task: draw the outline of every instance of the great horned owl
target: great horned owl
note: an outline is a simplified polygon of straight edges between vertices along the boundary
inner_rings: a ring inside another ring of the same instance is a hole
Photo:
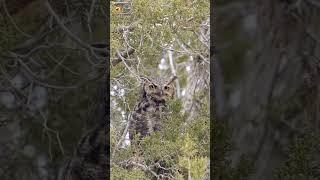
[[[173,82],[178,77],[174,76],[168,79],[158,78],[160,77],[154,78],[149,78],[143,77],[141,78],[143,83],[140,94],[140,98],[137,103],[132,114],[132,118],[129,129],[129,137],[131,141],[137,134],[140,139],[155,131],[161,130],[162,125],[161,121],[162,117],[168,109],[166,104],[167,100],[172,99],[175,93],[175,88]]]

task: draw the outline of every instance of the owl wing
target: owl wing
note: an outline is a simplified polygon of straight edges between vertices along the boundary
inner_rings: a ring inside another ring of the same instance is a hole
[[[169,112],[169,110],[167,106],[166,105],[164,106],[160,106],[159,109],[157,116],[157,118],[155,120],[153,130],[156,131],[160,131],[163,127],[163,123]]]
[[[135,107],[130,120],[129,131],[129,136],[130,140],[134,140],[134,136],[138,135],[140,139],[144,137],[149,134],[148,125],[148,116],[143,112],[142,101],[135,106]]]

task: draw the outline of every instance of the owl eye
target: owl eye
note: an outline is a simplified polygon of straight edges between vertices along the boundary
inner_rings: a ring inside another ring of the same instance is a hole
[[[165,86],[164,89],[167,90],[170,88],[167,86]]]
[[[154,89],[156,87],[152,84],[150,84],[149,87],[150,89]]]

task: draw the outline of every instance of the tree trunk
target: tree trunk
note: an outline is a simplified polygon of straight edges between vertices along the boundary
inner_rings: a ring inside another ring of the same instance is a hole
[[[305,2],[299,1],[291,3],[284,1],[269,1],[259,0],[256,5],[257,27],[256,37],[254,43],[254,55],[251,56],[245,65],[245,74],[239,81],[238,85],[232,88],[230,97],[235,93],[240,90],[240,105],[234,109],[227,106],[223,108],[227,115],[233,130],[232,139],[235,144],[236,150],[232,153],[231,158],[234,164],[238,162],[241,155],[248,154],[253,157],[255,172],[250,178],[253,179],[263,179],[267,180],[274,179],[274,172],[279,166],[285,158],[284,154],[290,138],[302,131],[303,124],[308,121],[305,115],[306,111],[311,116],[310,121],[312,126],[319,130],[319,88],[320,67],[319,62],[315,57],[319,55],[319,48],[317,38],[311,36],[312,32],[320,32],[315,26],[319,14],[316,7],[311,6],[310,1]],[[295,99],[301,106],[294,106]]]

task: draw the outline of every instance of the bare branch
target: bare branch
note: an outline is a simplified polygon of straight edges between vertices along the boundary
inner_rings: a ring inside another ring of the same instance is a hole
[[[116,152],[119,148],[120,146],[123,142],[124,141],[129,129],[131,122],[131,116],[128,117],[128,122],[125,128],[121,137],[118,142],[114,148],[114,150],[112,154],[111,158],[113,158]]]
[[[62,22],[56,13],[55,13],[50,4],[47,0],[45,4],[49,12],[54,18],[58,24],[66,33],[70,38],[76,42],[82,47],[86,49],[91,51],[92,48],[86,43],[85,43],[80,39],[73,34],[67,27],[66,28],[63,22]]]
[[[30,38],[32,36],[28,34],[21,30],[14,21],[12,17],[9,13],[7,9],[6,2],[3,0],[2,2],[4,11],[7,16],[8,17],[10,21],[16,29],[18,31],[23,35]]]
[[[120,163],[121,165],[125,164],[123,165],[128,166],[132,165],[136,166],[140,168],[144,171],[149,172],[154,176],[158,178],[159,177],[156,172],[152,171],[151,168],[144,164],[139,163],[134,161],[128,160],[130,161]]]
[[[88,14],[87,25],[89,30],[90,40],[92,39],[92,34],[91,23],[93,15],[94,9],[96,2],[96,0],[92,0],[89,13]]]
[[[174,65],[173,54],[174,53],[170,50],[168,50],[168,56],[170,64],[170,68],[173,76],[175,77],[177,76],[176,71]],[[180,85],[179,81],[177,79],[176,83],[176,87],[177,97],[179,98],[181,96]],[[171,49],[172,48],[172,44],[170,48]]]
[[[34,73],[28,66],[28,65],[23,62],[20,58],[19,55],[12,52],[10,53],[12,56],[12,57],[16,59],[28,73],[29,74],[34,78],[32,80],[36,83],[41,85],[45,87],[56,89],[75,89],[78,87],[76,86],[68,86],[52,85],[42,81],[41,78],[40,78],[35,74]]]
[[[96,49],[91,46],[87,43],[84,42],[70,31],[64,24],[60,19],[56,13],[55,13],[50,4],[47,0],[45,4],[49,12],[54,18],[63,31],[66,32],[66,33],[72,40],[85,49],[97,60],[102,59],[95,53],[94,49],[95,50],[99,51],[101,49]],[[105,60],[104,58],[106,57],[103,57],[104,61]]]
[[[118,63],[122,61],[123,58],[129,58],[127,57],[135,52],[136,51],[132,48],[130,48],[126,51],[123,51],[118,53],[118,51],[116,54],[117,58],[113,60],[112,61],[112,65],[114,66],[118,64]]]

